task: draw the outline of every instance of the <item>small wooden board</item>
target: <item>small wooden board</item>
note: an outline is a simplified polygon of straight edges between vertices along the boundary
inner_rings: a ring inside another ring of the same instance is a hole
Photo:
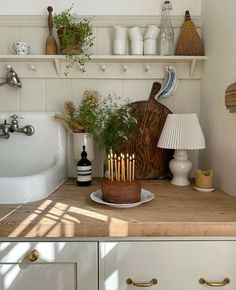
[[[157,82],[154,82],[151,91],[149,101],[140,101],[132,103],[132,115],[136,118],[137,122],[136,128],[130,137],[127,143],[122,147],[122,152],[131,154],[135,154],[136,158],[135,175],[137,179],[150,179],[161,178],[167,176],[169,171],[168,168],[169,160],[172,158],[173,150],[162,149],[157,147],[158,141],[167,116],[171,111],[166,107],[155,100],[154,98],[156,94],[161,88],[161,84]]]

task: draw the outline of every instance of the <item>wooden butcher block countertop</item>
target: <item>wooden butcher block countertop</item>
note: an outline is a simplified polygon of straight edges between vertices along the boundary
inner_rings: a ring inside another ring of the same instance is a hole
[[[40,201],[27,204],[17,205],[0,205],[0,237],[10,237],[15,238],[22,237],[28,237],[32,238],[43,237],[57,238],[66,237],[149,237],[172,236],[236,236],[236,198],[229,195],[218,190],[209,193],[197,192],[191,186],[181,187],[171,185],[168,180],[158,181],[154,180],[150,181],[142,181],[142,188],[146,189],[152,192],[155,196],[153,200],[147,203],[132,208],[124,209],[114,208],[94,202],[90,198],[90,193],[100,187],[100,181],[95,179],[90,187],[82,188],[77,186],[74,179],[69,179],[55,192],[45,199]]]

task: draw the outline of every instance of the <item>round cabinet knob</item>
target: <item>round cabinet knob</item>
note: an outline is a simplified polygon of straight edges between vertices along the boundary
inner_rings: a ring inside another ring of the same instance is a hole
[[[30,262],[34,262],[38,260],[39,256],[39,252],[37,250],[33,250],[29,252],[26,257],[27,257],[27,258]]]

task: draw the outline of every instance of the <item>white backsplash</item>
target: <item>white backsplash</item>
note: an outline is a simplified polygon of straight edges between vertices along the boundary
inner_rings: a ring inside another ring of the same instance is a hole
[[[14,111],[20,115],[20,112],[43,111],[56,111],[63,112],[63,105],[66,100],[72,100],[77,106],[80,102],[84,91],[88,89],[99,90],[103,96],[113,92],[122,96],[129,97],[132,101],[147,100],[154,81],[162,82],[164,75],[163,64],[154,64],[150,73],[150,79],[147,74],[143,79],[132,77],[127,71],[127,77],[123,75],[116,79],[113,73],[112,64],[109,64],[108,70],[103,77],[97,76],[80,78],[78,74],[72,71],[67,78],[62,75],[58,76],[52,63],[44,62],[32,63],[37,67],[38,71],[34,72],[28,67],[33,64],[28,63],[11,63],[18,73],[22,81],[22,89],[15,89],[8,86],[0,87],[0,111]],[[0,33],[1,37],[0,50],[0,54],[9,54],[9,45],[18,40],[25,41],[31,45],[31,54],[39,55],[43,54],[45,41],[48,33],[46,17],[39,16],[33,19],[31,16],[24,18],[18,16],[0,17]],[[198,67],[196,73],[192,78],[186,77],[184,65],[177,64],[177,75],[180,79],[179,86],[174,97],[170,97],[160,101],[174,112],[183,113],[194,112],[198,113],[199,109],[200,85],[200,78],[201,68]],[[95,34],[96,38],[92,53],[97,54],[112,54],[111,46],[112,40],[112,27],[115,23],[132,26],[136,23],[144,27],[149,24],[154,23],[159,23],[161,17],[135,17],[113,17],[99,17],[95,22]],[[94,163],[93,175],[98,176],[102,174],[101,154],[97,154]],[[75,175],[75,163],[71,155],[72,150],[69,150],[69,172],[70,176]],[[177,37],[183,17],[175,17],[173,20]],[[1,63],[0,70],[0,78],[4,79],[6,71],[6,63]],[[193,169],[197,164],[197,151],[190,155],[193,162]],[[201,17],[194,17],[199,29],[201,25]],[[71,136],[69,136],[69,149],[71,148]],[[133,72],[136,64],[133,64]],[[141,68],[137,65],[137,70]]]

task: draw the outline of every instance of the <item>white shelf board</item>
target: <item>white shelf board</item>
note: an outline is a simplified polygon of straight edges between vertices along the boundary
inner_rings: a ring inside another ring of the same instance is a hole
[[[92,55],[90,62],[99,63],[147,63],[151,62],[158,63],[168,63],[166,64],[175,63],[189,63],[189,73],[190,77],[194,75],[196,64],[199,62],[203,62],[208,58],[205,56],[171,56],[149,55]],[[65,55],[0,55],[0,61],[3,62],[54,62],[55,68],[58,74],[60,74],[60,62],[66,62],[67,60]]]

